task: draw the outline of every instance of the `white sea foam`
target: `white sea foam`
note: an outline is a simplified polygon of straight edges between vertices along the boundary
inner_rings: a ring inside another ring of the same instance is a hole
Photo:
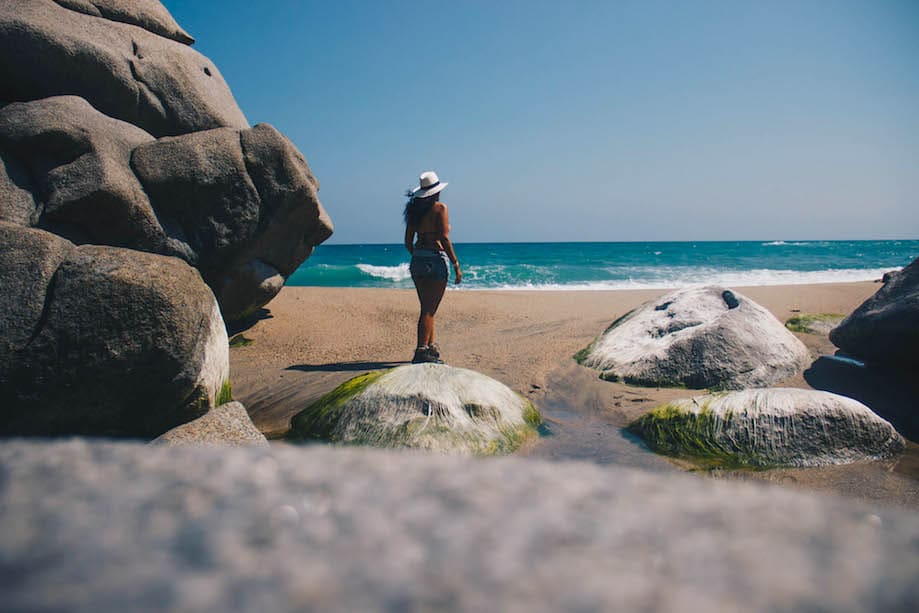
[[[390,280],[395,282],[407,280],[411,277],[408,263],[402,263],[396,266],[379,266],[367,264],[357,264],[356,267],[364,273],[374,277]]]
[[[672,275],[661,275],[650,278],[641,276],[637,279],[599,281],[574,283],[534,283],[504,284],[490,287],[486,286],[464,287],[470,290],[495,290],[514,291],[527,290],[550,291],[585,291],[639,289],[667,289],[706,285],[719,285],[732,287],[816,284],[871,281],[881,278],[883,274],[896,268],[858,269],[840,269],[820,271],[804,271],[761,269],[744,271],[719,271],[712,269],[703,268],[686,270],[676,275],[674,270],[668,271]]]
[[[789,242],[782,240],[773,241],[761,243],[762,246],[807,246],[813,243],[806,241],[793,241]]]

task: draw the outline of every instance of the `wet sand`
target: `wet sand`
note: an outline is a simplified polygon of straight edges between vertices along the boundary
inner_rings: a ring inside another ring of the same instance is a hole
[[[657,456],[621,430],[633,419],[662,402],[696,393],[688,390],[637,387],[601,381],[593,370],[579,366],[570,358],[620,315],[665,291],[656,290],[626,290],[622,291],[550,292],[448,291],[437,317],[437,341],[447,363],[491,375],[533,400],[547,421],[547,435],[517,454],[555,460],[582,460],[665,471],[692,470],[692,465]],[[270,438],[283,437],[291,417],[317,398],[355,375],[408,362],[414,349],[417,300],[413,291],[407,290],[287,287],[241,331],[253,344],[230,349],[234,397],[246,405],[257,427]],[[797,334],[813,353],[814,366],[782,385],[844,392],[868,403],[912,441],[900,460],[820,468],[755,471],[696,471],[712,478],[768,481],[811,490],[827,492],[919,510],[919,429],[913,417],[918,390],[890,390],[882,380],[858,384],[858,376],[821,357],[836,351],[825,335]],[[735,288],[773,312],[782,322],[795,313],[848,313],[879,288],[877,283],[861,283]]]

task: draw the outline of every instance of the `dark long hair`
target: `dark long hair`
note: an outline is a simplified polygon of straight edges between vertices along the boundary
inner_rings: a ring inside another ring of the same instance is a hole
[[[403,215],[406,225],[413,227],[417,227],[424,218],[426,214],[430,211],[437,200],[437,193],[431,196],[420,198],[412,198],[406,203]]]

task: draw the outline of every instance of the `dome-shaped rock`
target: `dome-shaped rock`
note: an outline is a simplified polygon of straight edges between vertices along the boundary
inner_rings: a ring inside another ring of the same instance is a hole
[[[582,364],[602,371],[601,378],[641,385],[682,386],[693,388],[721,387],[727,389],[768,386],[799,372],[810,358],[804,345],[764,308],[741,294],[720,287],[710,286],[679,290],[644,304],[617,320],[587,348],[575,356]]]
[[[383,447],[414,448],[460,454],[491,454],[512,452],[528,437],[536,435],[542,417],[530,402],[498,381],[474,371],[444,365],[418,364],[358,376],[341,385],[292,419],[292,434],[307,438],[319,438],[346,444],[363,444]]]
[[[891,275],[885,285],[869,298],[830,332],[830,340],[841,349],[870,363],[889,365],[901,370],[919,371],[919,258],[900,271]]]
[[[635,421],[630,427],[655,451],[668,455],[690,457],[715,465],[732,466],[810,466],[845,463],[891,457],[904,449],[905,441],[889,423],[856,400],[827,392],[801,389],[771,388],[708,395],[675,401],[657,408]]]
[[[68,94],[80,96],[106,115],[134,124],[156,137],[181,134],[220,127],[249,128],[248,123],[221,74],[212,61],[185,44],[155,34],[141,27],[64,8],[52,0],[16,0],[0,2],[0,101],[23,101]]]

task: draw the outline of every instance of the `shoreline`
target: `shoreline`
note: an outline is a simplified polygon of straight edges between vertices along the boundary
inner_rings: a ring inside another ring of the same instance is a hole
[[[503,382],[534,402],[541,409],[552,433],[516,455],[558,460],[575,459],[667,470],[686,470],[680,462],[662,458],[623,438],[621,428],[637,416],[668,400],[701,393],[695,390],[638,387],[600,381],[595,371],[576,365],[571,356],[592,341],[615,318],[667,290],[627,290],[515,291],[497,290],[453,291],[446,294],[437,318],[437,341],[448,364],[481,372]],[[344,381],[365,372],[397,366],[411,359],[418,305],[414,290],[401,289],[288,286],[241,332],[253,344],[230,350],[234,396],[247,407],[257,427],[272,439],[282,435],[291,416]],[[713,475],[720,478],[779,482],[815,491],[824,491],[895,505],[919,507],[919,448],[913,440],[900,461],[806,469],[775,469],[767,471],[726,471]],[[783,322],[796,313],[849,313],[880,286],[875,282],[800,285],[731,287],[765,307]],[[825,335],[797,334],[815,358],[836,351]],[[784,381],[783,386],[811,388],[803,373]]]

